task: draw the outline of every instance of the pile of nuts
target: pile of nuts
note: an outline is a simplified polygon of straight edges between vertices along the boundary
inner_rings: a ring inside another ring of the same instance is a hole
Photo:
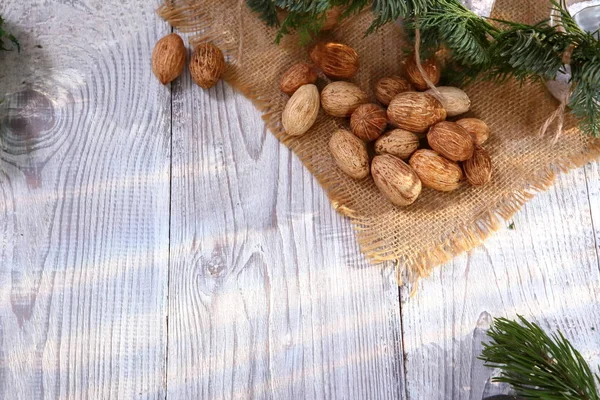
[[[181,75],[185,66],[187,52],[183,40],[179,35],[172,33],[160,39],[155,45],[152,56],[152,70],[154,74],[161,83],[165,85],[171,82]],[[194,50],[189,65],[189,69],[191,77],[196,84],[205,89],[213,87],[220,79],[225,69],[225,60],[222,51],[217,47],[209,43],[199,43]]]
[[[378,81],[374,89],[378,104],[370,103],[368,94],[358,86],[345,80],[353,77],[360,67],[359,57],[355,50],[346,45],[338,43],[318,43],[309,54],[314,65],[303,63],[293,65],[281,76],[280,89],[291,96],[283,112],[282,125],[288,135],[297,136],[305,134],[314,124],[321,108],[330,116],[349,118],[349,129],[340,129],[333,133],[329,143],[329,149],[338,167],[351,178],[359,180],[371,175],[378,189],[396,206],[406,206],[412,204],[420,194],[423,186],[445,192],[459,188],[465,180],[473,186],[483,185],[490,181],[492,172],[491,158],[482,145],[489,138],[490,130],[484,121],[474,118],[462,118],[450,123],[446,118],[456,117],[469,111],[471,103],[466,93],[455,87],[437,87],[437,91],[427,90],[428,86],[419,70],[413,57],[409,57],[405,65],[404,78],[397,76],[385,77]],[[440,79],[441,67],[432,59],[423,62],[421,67],[436,86]],[[318,70],[334,81],[326,85],[320,93],[316,85]],[[370,145],[375,155],[370,158]]]

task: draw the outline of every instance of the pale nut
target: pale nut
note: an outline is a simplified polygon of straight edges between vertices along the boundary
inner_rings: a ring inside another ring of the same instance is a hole
[[[367,141],[371,141],[377,139],[385,129],[387,125],[387,115],[385,110],[376,104],[369,103],[359,105],[351,115],[350,124],[351,129],[354,134],[361,139]]]
[[[378,101],[385,106],[388,106],[392,99],[397,95],[404,92],[410,91],[414,91],[414,89],[410,83],[406,80],[400,77],[396,76],[392,76],[390,77],[385,77],[381,79],[376,83],[375,90],[375,95]]]
[[[416,151],[409,160],[409,164],[414,170],[422,182],[423,186],[440,191],[445,192],[455,190],[460,186],[463,175],[462,169],[458,164],[447,159],[441,156],[432,150],[424,149]]]
[[[419,137],[414,133],[401,129],[394,129],[394,130],[387,132],[378,138],[374,146],[376,154],[391,154],[403,159],[408,159],[418,148],[420,144]]]
[[[331,78],[338,79],[348,79],[353,77],[357,72],[360,66],[359,57],[355,50],[348,46],[340,43],[329,42],[327,43],[319,43],[314,46],[310,53],[311,60],[322,70],[324,74]]]
[[[484,185],[491,180],[492,172],[492,162],[489,153],[484,149],[480,147],[477,147],[474,152],[472,157],[463,163],[463,167],[466,178],[469,183],[474,186],[479,186]]]
[[[288,101],[282,115],[282,125],[288,135],[293,136],[299,136],[304,134],[312,127],[316,120],[320,109],[320,99],[317,87],[313,84],[308,84],[300,87],[291,97]]]
[[[279,84],[281,91],[291,96],[299,87],[308,84],[314,84],[317,80],[317,73],[315,69],[312,65],[305,63],[298,63],[291,66],[281,77]]]
[[[466,130],[456,123],[447,121],[443,121],[431,127],[427,135],[428,142],[431,148],[446,158],[453,161],[464,161],[468,159],[473,155],[474,145],[471,135]]]
[[[209,43],[201,43],[195,49],[191,59],[189,67],[192,79],[196,84],[205,89],[213,87],[220,79],[225,69],[225,63],[222,51],[217,47]]]
[[[172,33],[160,39],[156,44],[153,50],[152,57],[152,70],[154,74],[161,83],[165,85],[177,78],[184,69],[186,60],[186,51],[184,43],[179,35]]]
[[[329,142],[329,149],[338,167],[347,175],[354,179],[362,179],[369,175],[369,157],[365,143],[350,132],[344,129],[340,129],[334,132]]]
[[[382,154],[374,157],[371,166],[371,173],[374,181],[377,187],[384,196],[393,204],[399,206],[406,206],[412,204],[417,198],[421,192],[422,188],[421,181],[413,169],[407,164],[399,158],[390,154]]]
[[[390,103],[387,110],[388,118],[391,122],[400,128],[417,133],[423,133],[431,126],[446,119],[446,111],[440,102],[432,96],[425,93],[415,92],[405,92],[397,95]]]
[[[323,24],[320,29],[322,31],[327,31],[333,29],[338,23],[339,18],[343,9],[341,6],[334,6],[325,12],[324,20]]]
[[[327,114],[336,117],[349,117],[356,109],[361,104],[367,103],[368,97],[366,93],[356,85],[352,83],[343,81],[337,81],[329,84],[321,91],[321,103],[324,110]]]
[[[429,88],[427,83],[420,72],[417,66],[414,53],[407,58],[405,65],[405,74],[408,80],[417,90],[422,91],[426,90]],[[424,60],[421,63],[423,69],[430,80],[434,85],[438,85],[441,75],[441,67],[435,58]]]
[[[464,118],[457,121],[456,123],[464,128],[472,137],[475,145],[480,145],[487,141],[490,135],[490,129],[487,124],[483,121],[479,119],[475,118]]]
[[[435,96],[435,92],[431,89],[424,92],[433,95],[440,100],[440,101],[446,110],[448,117],[454,117],[468,112],[471,106],[471,102],[467,94],[459,88],[447,86],[441,86],[436,88],[441,96],[439,97]]]

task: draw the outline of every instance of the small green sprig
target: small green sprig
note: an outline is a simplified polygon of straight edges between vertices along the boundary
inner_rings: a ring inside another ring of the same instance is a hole
[[[600,31],[588,33],[582,31],[567,11],[564,1],[550,0],[548,4],[549,15],[551,10],[557,15],[557,23],[551,24],[549,19],[533,25],[481,18],[463,6],[461,0],[246,0],[249,7],[260,14],[268,25],[280,27],[276,40],[294,31],[299,33],[302,42],[306,42],[317,35],[324,21],[325,12],[335,6],[342,6],[346,9],[340,18],[345,18],[370,6],[374,16],[373,22],[366,33],[371,32],[386,24],[402,18],[408,36],[414,40],[415,29],[419,28],[421,39],[421,56],[426,58],[443,47],[451,52],[451,60],[448,65],[452,83],[468,83],[476,79],[481,79],[502,82],[512,77],[520,81],[533,80],[553,80],[564,69],[564,54],[570,53],[572,93],[568,103],[572,114],[579,118],[581,130],[593,136],[600,137]],[[288,13],[280,24],[278,17],[277,8]]]
[[[6,31],[4,24],[4,19],[0,15],[0,51],[7,51],[11,50],[15,47],[20,52],[20,45],[18,41],[14,35]]]
[[[488,367],[501,368],[501,376],[493,378],[494,381],[507,383],[511,385],[520,397],[531,399],[558,400],[600,400],[595,383],[597,379],[600,383],[600,377],[594,375],[581,355],[563,335],[560,331],[550,336],[543,331],[537,324],[529,322],[522,316],[518,316],[519,321],[513,321],[503,318],[496,318],[492,328],[487,332],[492,342],[484,344],[484,348],[480,357]]]

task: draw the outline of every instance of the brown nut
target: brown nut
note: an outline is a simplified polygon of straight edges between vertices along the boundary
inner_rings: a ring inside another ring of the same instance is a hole
[[[414,133],[401,129],[395,129],[380,136],[375,143],[375,152],[378,154],[385,154],[385,153],[394,155],[402,159],[407,159],[419,148],[419,137]]]
[[[440,191],[451,191],[456,189],[460,186],[463,175],[462,170],[458,164],[447,159],[441,156],[432,150],[424,149],[416,151],[409,160],[409,164],[414,170],[419,177],[424,187],[425,186]]]
[[[359,105],[352,114],[350,122],[350,126],[353,133],[362,140],[369,141],[377,139],[387,126],[387,115],[385,110],[376,104],[369,103],[365,104]]]
[[[178,77],[185,67],[186,57],[186,51],[184,43],[179,35],[172,33],[160,39],[156,44],[153,50],[152,57],[152,70],[154,74],[164,86]]]
[[[362,179],[369,175],[369,157],[365,143],[350,132],[344,129],[340,129],[334,132],[329,142],[329,149],[338,167],[347,175],[354,179]]]
[[[406,206],[412,204],[417,198],[421,192],[421,181],[411,167],[399,158],[390,154],[383,154],[374,156],[371,167],[371,174],[376,185],[383,195],[393,204],[399,206]]]
[[[448,117],[459,116],[457,115],[463,114],[469,111],[471,104],[471,102],[467,94],[459,88],[447,86],[440,86],[436,88],[441,95],[440,101],[446,110]],[[425,92],[434,96],[434,91],[430,89]]]
[[[427,83],[423,78],[417,66],[414,53],[406,60],[405,67],[405,74],[410,83],[419,91],[423,91],[428,89]],[[429,78],[434,85],[438,85],[441,74],[441,67],[435,58],[428,59],[421,62],[423,68]]]
[[[443,121],[431,127],[427,135],[428,142],[431,148],[446,158],[453,161],[464,161],[468,159],[473,155],[474,145],[472,137],[466,130],[456,123],[447,121]]]
[[[314,67],[306,63],[298,63],[291,66],[281,77],[279,84],[281,91],[291,96],[299,87],[308,84],[314,84],[317,79],[317,73]]]
[[[298,136],[302,135],[308,131],[316,121],[320,107],[320,101],[318,89],[314,84],[308,84],[300,87],[291,97],[286,105],[282,114],[282,124],[287,134],[293,136]]]
[[[341,81],[337,81],[329,84],[321,91],[321,103],[324,110],[327,114],[336,117],[349,117],[356,109],[361,104],[367,103],[368,97],[366,93],[356,85],[349,82]]]
[[[480,145],[487,141],[490,134],[490,130],[487,124],[483,121],[479,119],[475,118],[464,118],[457,121],[456,123],[464,128],[472,137],[475,145]]]
[[[223,54],[219,48],[209,43],[201,43],[195,49],[191,59],[189,67],[192,78],[196,84],[205,89],[213,87],[220,79],[225,69],[225,63]]]
[[[375,94],[378,101],[383,105],[387,106],[395,96],[401,93],[409,91],[414,91],[414,89],[408,81],[400,77],[396,76],[389,77],[384,77],[378,81],[375,87]]]
[[[348,79],[353,77],[357,72],[359,68],[359,57],[355,50],[345,44],[329,42],[330,43],[319,43],[314,46],[310,53],[311,60],[322,70],[324,74],[331,78],[338,79]]]
[[[431,126],[446,119],[446,112],[441,103],[432,96],[424,93],[414,92],[405,92],[397,95],[391,102],[388,107],[387,112],[389,120],[400,128],[417,133],[423,133]]]
[[[320,29],[323,31],[327,31],[333,29],[337,24],[340,16],[343,9],[341,6],[334,6],[326,11],[324,17],[325,19],[323,24]]]
[[[491,180],[492,172],[492,164],[490,155],[486,150],[480,147],[477,147],[474,152],[472,157],[463,163],[463,167],[466,178],[469,183],[474,186],[480,186],[486,184]]]

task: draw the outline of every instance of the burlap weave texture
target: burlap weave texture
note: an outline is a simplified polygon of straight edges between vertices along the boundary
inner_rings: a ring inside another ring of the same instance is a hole
[[[336,209],[351,219],[356,229],[358,241],[365,255],[375,261],[397,260],[413,279],[428,275],[433,267],[479,244],[536,193],[552,184],[555,173],[577,167],[600,155],[600,144],[577,130],[575,122],[567,117],[566,130],[555,144],[552,136],[540,137],[537,130],[558,104],[540,83],[521,85],[515,82],[500,85],[477,83],[465,88],[472,101],[472,109],[469,115],[484,119],[493,132],[485,146],[492,156],[494,168],[492,181],[487,186],[476,188],[465,185],[455,192],[443,193],[426,189],[412,206],[401,208],[392,206],[376,188],[371,178],[360,181],[351,180],[337,168],[328,150],[327,142],[337,127],[348,127],[348,120],[326,116],[322,111],[316,123],[307,134],[299,138],[287,136],[281,126],[281,114],[288,99],[279,89],[278,82],[282,73],[294,63],[308,60],[307,49],[300,46],[297,37],[287,36],[279,46],[274,43],[276,29],[269,28],[254,14],[248,10],[243,0],[167,0],[158,13],[180,31],[193,33],[192,44],[210,40],[225,52],[229,64],[225,79],[255,103],[272,133],[296,153],[325,189]],[[372,35],[363,36],[373,17],[368,11],[344,22],[326,37],[349,45],[357,51],[361,60],[360,72],[351,80],[367,91],[375,103],[373,88],[377,80],[385,76],[401,74],[404,55],[407,45],[398,26],[390,23]],[[545,0],[497,0],[491,17],[531,23],[537,22],[549,16],[549,2]]]

